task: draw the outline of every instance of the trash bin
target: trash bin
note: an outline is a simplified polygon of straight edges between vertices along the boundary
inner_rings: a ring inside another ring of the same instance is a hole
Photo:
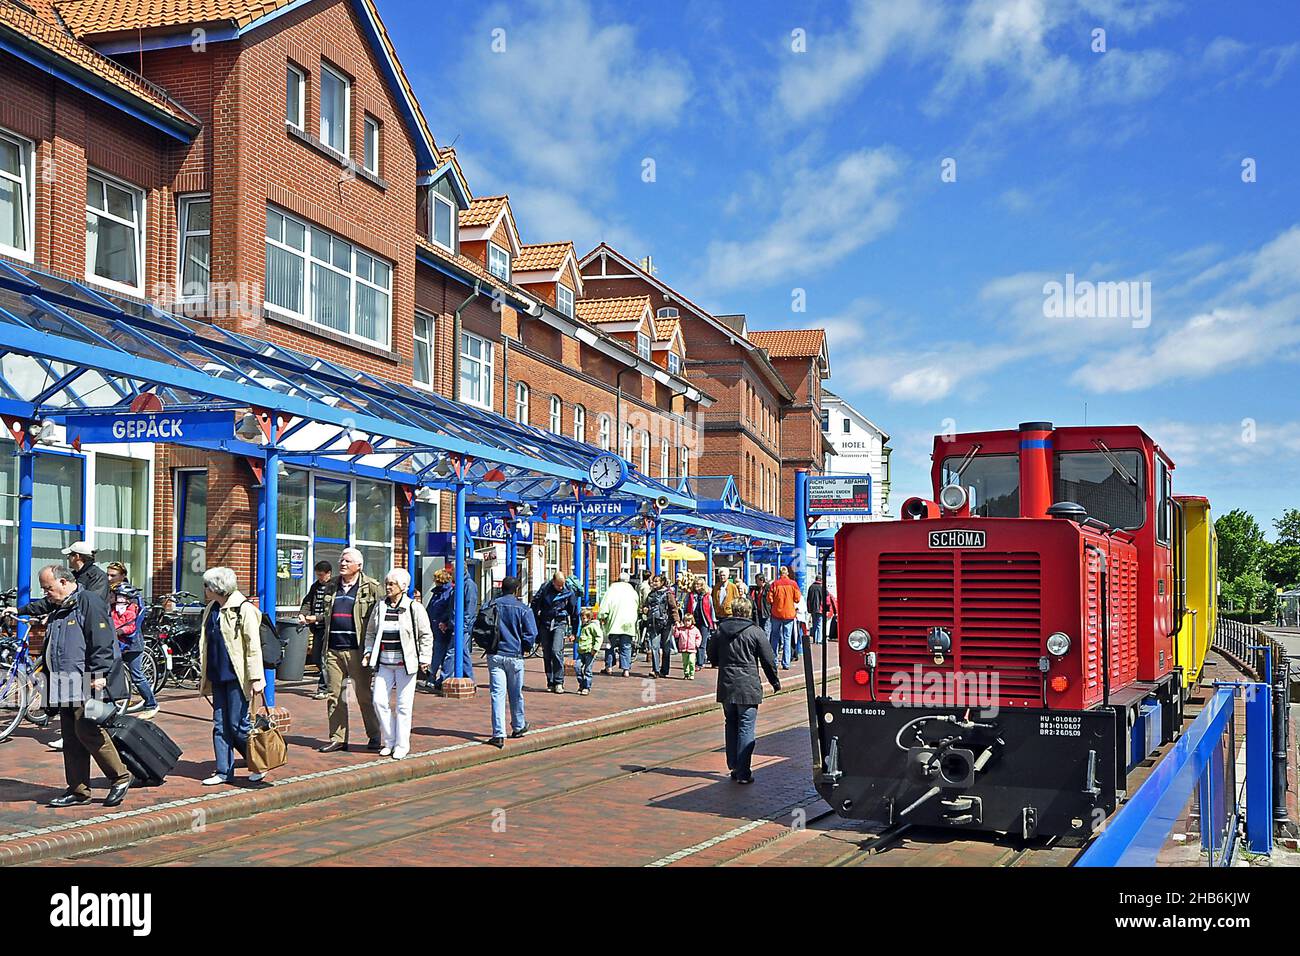
[[[276,670],[277,681],[293,682],[302,681],[311,637],[309,628],[294,621],[284,621],[279,624],[279,636],[284,649],[283,658]]]

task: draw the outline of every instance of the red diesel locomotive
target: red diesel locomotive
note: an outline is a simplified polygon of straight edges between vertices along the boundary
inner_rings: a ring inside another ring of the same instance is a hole
[[[1173,645],[1185,598],[1176,576],[1177,505],[1172,496],[1172,461],[1137,427],[1055,427],[1034,421],[1010,430],[941,436],[934,441],[933,500],[909,499],[897,521],[845,525],[835,538],[841,700],[816,696],[808,674],[818,791],[840,815],[892,824],[913,823],[1018,833],[1086,837],[1117,807],[1130,767],[1179,731],[1184,700]]]

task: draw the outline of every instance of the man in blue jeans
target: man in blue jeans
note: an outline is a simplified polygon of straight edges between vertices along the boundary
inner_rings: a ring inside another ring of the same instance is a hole
[[[487,656],[492,714],[492,736],[486,743],[499,748],[504,747],[506,706],[508,697],[511,718],[511,738],[522,738],[529,728],[525,715],[522,693],[525,656],[530,652],[538,637],[537,625],[532,609],[518,598],[520,579],[515,576],[507,576],[501,584],[501,596],[492,602],[497,612],[497,641]]]
[[[709,639],[708,655],[718,669],[717,698],[724,710],[726,759],[731,779],[738,784],[752,784],[754,779],[751,766],[756,739],[757,710],[764,697],[759,672],[767,678],[774,692],[779,691],[781,686],[771,645],[765,634],[752,620],[753,606],[748,597],[738,597],[732,603],[731,616],[721,620]]]

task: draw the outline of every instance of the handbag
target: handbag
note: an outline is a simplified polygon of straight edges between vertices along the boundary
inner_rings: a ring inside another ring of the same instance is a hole
[[[262,704],[251,723],[247,743],[246,763],[252,773],[265,773],[283,766],[287,761],[287,745],[283,733],[273,722],[273,712],[267,707],[264,695],[260,693],[256,695]]]

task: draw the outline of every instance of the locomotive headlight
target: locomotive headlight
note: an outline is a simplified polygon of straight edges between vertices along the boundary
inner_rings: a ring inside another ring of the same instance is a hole
[[[1049,653],[1057,657],[1061,657],[1068,653],[1071,643],[1069,636],[1061,632],[1055,632],[1048,637],[1046,643],[1046,648]]]
[[[964,488],[958,484],[944,486],[939,495],[939,503],[945,510],[954,511],[959,510],[966,504],[967,494]]]
[[[860,652],[865,650],[869,647],[871,638],[869,633],[866,629],[858,628],[850,632],[847,639],[848,644],[853,651]]]

